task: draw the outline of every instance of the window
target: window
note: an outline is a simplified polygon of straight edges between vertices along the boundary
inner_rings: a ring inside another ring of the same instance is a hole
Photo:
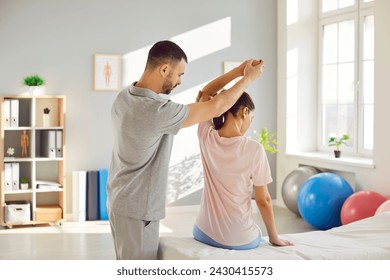
[[[373,145],[374,93],[374,20],[372,2],[368,0],[334,0],[322,0],[320,6],[320,55],[319,84],[320,100],[319,116],[321,133],[320,138],[319,149],[324,150],[327,146],[329,136],[336,134],[347,133],[350,137],[348,147],[343,148],[347,152],[358,155],[367,155],[372,154]]]

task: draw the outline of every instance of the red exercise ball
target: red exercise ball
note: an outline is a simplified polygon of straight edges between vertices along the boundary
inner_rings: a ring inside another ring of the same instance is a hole
[[[390,199],[386,201],[379,206],[375,213],[375,215],[378,215],[384,212],[390,211]]]
[[[373,216],[380,205],[387,200],[384,196],[376,192],[370,191],[360,191],[355,193],[346,199],[341,209],[341,221],[342,225],[348,224],[352,222],[356,221]]]

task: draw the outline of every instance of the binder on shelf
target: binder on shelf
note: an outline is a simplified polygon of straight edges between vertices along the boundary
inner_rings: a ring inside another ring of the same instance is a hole
[[[106,191],[108,176],[108,169],[103,169],[99,170],[99,219],[102,220],[108,220],[108,214],[106,200],[107,202],[107,189]]]
[[[60,190],[62,187],[62,185],[54,181],[42,181],[38,180],[37,182],[36,180],[36,188],[40,190],[44,190],[51,191]]]
[[[99,220],[98,205],[99,194],[98,193],[98,171],[87,171],[87,220]]]
[[[56,143],[55,139],[56,135],[56,131],[54,130],[42,130],[41,133],[40,153],[41,157],[55,158],[56,156]]]
[[[11,99],[10,101],[11,119],[11,127],[18,127],[19,125],[19,100],[15,99]]]
[[[11,163],[12,175],[12,191],[16,191],[19,190],[19,163]]]
[[[12,189],[12,164],[10,163],[5,163],[4,166],[4,190],[7,191],[11,191]]]
[[[9,99],[5,99],[4,102],[4,127],[6,127],[6,128],[11,126],[11,114],[10,101]]]
[[[56,157],[62,157],[62,132],[61,130],[57,130],[56,133]]]
[[[72,196],[73,220],[78,222],[85,221],[86,219],[86,197],[87,175],[87,171],[73,171],[72,174]]]

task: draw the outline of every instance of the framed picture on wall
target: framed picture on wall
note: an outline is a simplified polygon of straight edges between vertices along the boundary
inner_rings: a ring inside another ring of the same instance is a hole
[[[225,74],[234,68],[238,66],[243,62],[241,61],[224,61],[224,66],[223,64],[224,72]],[[242,78],[240,77],[238,78],[237,78],[232,81],[225,86],[224,89],[227,89],[231,87],[238,81]]]
[[[121,70],[121,56],[113,54],[94,54],[94,80],[93,89],[96,91],[120,91],[120,86],[121,78],[120,80]]]

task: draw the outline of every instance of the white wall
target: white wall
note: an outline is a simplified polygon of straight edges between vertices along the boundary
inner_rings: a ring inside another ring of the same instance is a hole
[[[67,172],[69,177],[73,170],[93,170],[109,166],[112,142],[109,110],[117,93],[113,92],[96,92],[92,90],[93,54],[98,53],[109,53],[123,55],[124,86],[138,77],[144,66],[147,50],[154,42],[164,39],[173,39],[181,43],[190,60],[182,85],[175,91],[175,95],[192,88],[198,90],[200,85],[222,73],[223,60],[239,61],[252,57],[263,57],[267,63],[266,70],[262,78],[254,83],[248,90],[254,97],[257,108],[256,115],[251,130],[268,126],[271,131],[276,131],[276,2],[268,0],[219,0],[180,1],[176,0],[159,1],[155,0],[62,0],[58,1],[44,0],[0,0],[0,94],[13,95],[21,94],[27,90],[22,84],[23,77],[37,73],[47,81],[46,93],[52,95],[67,95],[67,135]],[[215,30],[211,38],[194,36],[212,24],[227,18],[230,19],[230,45],[219,49],[214,40],[221,34]],[[276,179],[276,157],[270,156],[270,163]],[[73,208],[69,205],[71,192],[68,192],[68,212]],[[70,188],[71,179],[67,180]]]
[[[286,0],[278,0],[278,113],[277,117],[279,150],[277,160],[277,205],[284,205],[281,195],[282,184],[287,175],[301,164],[315,166],[321,168],[346,172],[353,175],[357,190],[369,190],[376,191],[390,198],[390,177],[388,172],[390,164],[390,150],[388,144],[390,133],[388,127],[390,97],[388,93],[388,77],[390,61],[390,35],[388,28],[390,21],[388,14],[390,10],[390,1],[384,0],[375,0],[375,6],[374,10],[375,16],[375,117],[374,148],[372,160],[363,160],[356,162],[345,160],[338,161],[313,157],[290,155],[285,152],[288,141],[295,141],[295,139],[289,139],[286,134],[286,109],[287,105],[286,68],[286,52],[295,46],[289,38],[294,32],[294,26],[286,27]],[[313,73],[306,73],[300,72],[302,82],[311,84],[311,88],[298,88],[309,95],[316,92],[316,84],[312,82],[318,78],[315,69],[316,59],[312,60],[298,62],[306,69],[314,69]],[[316,27],[317,6],[310,0],[298,0],[301,11],[312,11],[302,18],[311,22],[312,26]],[[306,41],[305,45],[310,45],[314,48],[317,43],[317,31],[310,28],[298,35]],[[311,112],[307,115],[316,118],[312,111],[318,105],[313,103],[306,108]],[[310,148],[316,141],[315,135],[310,141],[302,146]],[[308,132],[308,125],[299,124],[303,134]],[[313,52],[309,52],[306,56],[312,56]]]

